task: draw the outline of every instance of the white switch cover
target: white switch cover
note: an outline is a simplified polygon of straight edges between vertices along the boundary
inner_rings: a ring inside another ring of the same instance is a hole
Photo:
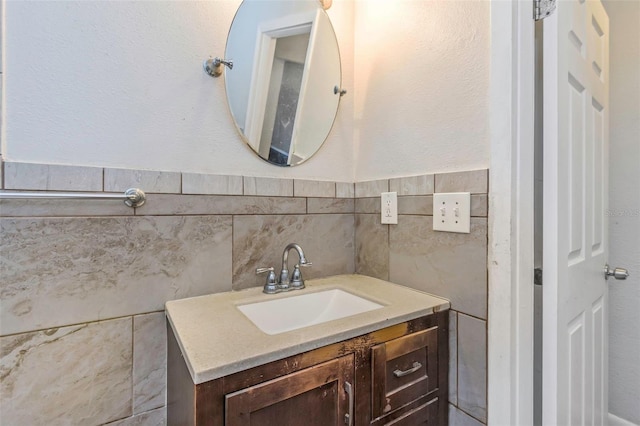
[[[433,229],[439,231],[461,233],[470,233],[470,192],[463,193],[434,193],[433,198]]]
[[[381,224],[398,224],[397,207],[397,192],[385,192],[381,194]]]

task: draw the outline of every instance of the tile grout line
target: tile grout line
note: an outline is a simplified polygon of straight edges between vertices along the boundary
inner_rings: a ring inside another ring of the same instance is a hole
[[[490,173],[487,173],[487,196],[486,207],[487,231],[485,243],[487,248],[486,265],[487,265],[486,274],[486,306],[487,318],[485,322],[484,333],[485,331],[485,363],[484,367],[485,383],[485,399],[487,423],[488,421],[489,407],[488,403],[489,387],[488,367],[489,357],[489,338],[488,334],[489,324],[489,286],[490,282],[489,273],[489,230],[488,226],[490,217],[489,204],[489,197],[488,193],[490,188]]]
[[[236,220],[235,215],[231,215],[231,281],[230,286],[232,292],[234,289],[234,266],[235,240],[235,228],[236,228],[235,224]]]
[[[458,341],[458,311],[457,311],[453,309],[449,308],[450,311],[453,312],[456,318],[456,328],[454,332],[456,333],[456,389],[455,396],[456,400],[455,404],[449,400],[449,404],[455,405],[458,404],[458,394],[459,382],[458,365],[458,361],[460,360],[459,351],[460,351]]]
[[[459,345],[459,312],[454,310],[456,319],[455,329],[456,337],[455,335],[456,341],[456,387],[455,394],[456,404],[460,403],[459,402]]]
[[[488,319],[484,319],[475,315],[469,314],[465,312],[455,309],[458,314],[461,314],[473,319],[487,323],[488,323]]]
[[[468,416],[480,423],[480,424],[485,425],[487,424],[473,415],[464,410],[463,408],[456,404],[453,404],[449,403],[452,405],[457,409]]]
[[[14,333],[2,334],[0,337],[5,338],[3,337],[17,336],[23,334],[40,332],[44,332],[48,330],[55,329],[78,326],[86,325],[109,321],[118,320],[135,316],[140,315],[145,315],[155,313],[164,313],[165,311],[163,308],[162,310],[158,310],[138,313],[134,314],[124,315],[113,317],[87,321],[83,322],[59,325],[45,328],[41,328],[32,330],[22,331]]]
[[[131,415],[134,416],[134,374],[135,352],[135,332],[134,317],[132,314],[131,319],[131,367],[130,374],[131,380],[130,397]]]
[[[357,228],[358,230],[357,221],[358,223],[357,217],[357,213],[356,215],[355,210],[354,208],[353,217],[353,239],[352,239],[354,250],[353,248],[354,271],[357,275],[358,269],[358,258],[357,233]]]

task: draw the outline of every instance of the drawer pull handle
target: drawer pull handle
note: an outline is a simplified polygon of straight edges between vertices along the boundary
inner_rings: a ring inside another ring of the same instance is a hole
[[[393,371],[394,376],[400,378],[415,372],[419,370],[422,366],[422,364],[418,362],[413,362],[413,367],[407,370],[403,371],[397,369]]]
[[[344,385],[345,390],[348,396],[348,413],[344,417],[345,424],[348,426],[353,426],[354,406],[354,395],[352,386],[349,382],[345,382]]]

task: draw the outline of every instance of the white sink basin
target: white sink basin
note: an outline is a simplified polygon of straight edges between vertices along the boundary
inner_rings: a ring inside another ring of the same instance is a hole
[[[260,330],[269,335],[277,334],[346,317],[382,308],[382,305],[339,289],[332,289],[319,292],[311,293],[237,306],[239,310],[255,324]]]

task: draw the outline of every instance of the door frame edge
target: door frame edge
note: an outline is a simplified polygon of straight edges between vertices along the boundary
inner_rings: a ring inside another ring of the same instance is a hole
[[[535,48],[533,10],[531,0],[490,0],[491,40],[490,122],[491,154],[489,200],[488,263],[487,394],[488,425],[533,425],[533,347],[534,193],[534,72]]]

